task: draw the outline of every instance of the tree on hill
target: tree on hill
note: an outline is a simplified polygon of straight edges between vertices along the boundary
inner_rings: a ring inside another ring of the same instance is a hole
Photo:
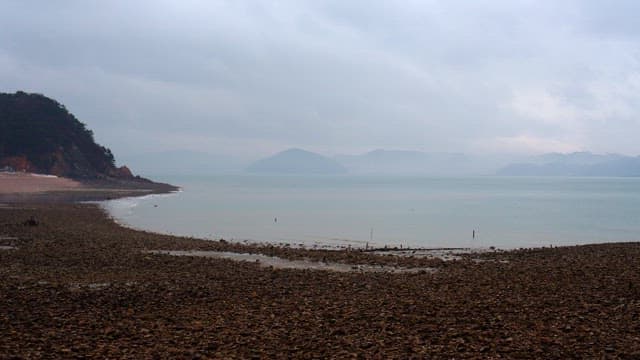
[[[79,121],[61,104],[40,94],[32,94],[19,91],[14,94],[0,93],[0,166],[19,164],[25,170],[78,178],[120,177],[122,172],[115,167],[115,160],[111,151],[107,148],[95,143],[92,131]]]

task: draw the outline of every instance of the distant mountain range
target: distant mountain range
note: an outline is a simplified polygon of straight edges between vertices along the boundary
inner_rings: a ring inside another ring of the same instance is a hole
[[[346,168],[336,161],[327,157],[311,152],[295,148],[283,151],[267,158],[256,161],[247,168],[247,172],[256,173],[287,174],[343,174],[347,172]]]
[[[124,159],[146,173],[159,175],[172,174],[202,175],[240,172],[282,174],[361,174],[447,176],[485,175],[520,176],[605,176],[640,177],[640,158],[615,154],[602,155],[585,152],[567,154],[553,153],[528,157],[471,155],[456,153],[428,153],[416,151],[385,150],[379,149],[359,155],[338,155],[332,158],[300,149],[290,149],[257,161],[246,167],[246,162],[224,155],[214,155],[189,151],[167,151],[134,155],[130,154]],[[18,91],[14,94],[0,93],[0,168],[43,173],[80,179],[137,179],[126,166],[116,168],[114,156],[109,149],[96,143],[92,131],[79,121],[61,104],[45,96]]]
[[[615,154],[594,154],[587,152],[579,152],[568,154],[552,153],[534,156],[519,157],[509,156],[486,156],[451,153],[428,153],[416,151],[376,150],[360,155],[339,155],[331,158],[300,149],[290,149],[253,163],[246,171],[256,173],[311,174],[341,174],[346,172],[352,174],[450,176],[496,175],[507,176],[614,176],[625,177],[640,176],[640,157],[632,157]]]
[[[578,152],[569,154],[561,154],[555,153],[543,155],[529,159],[531,161],[510,164],[500,169],[496,174],[507,176],[601,176],[624,177],[635,177],[640,176],[640,157],[633,157],[615,154],[608,154],[602,155],[585,152]]]
[[[505,159],[494,157],[480,158],[463,154],[447,153],[427,153],[416,151],[386,150],[376,150],[360,155],[338,155],[332,158],[304,150],[298,149],[290,149],[264,159],[258,160],[247,168],[247,172],[258,173],[311,174],[339,174],[348,173],[354,175],[362,174],[383,175],[427,175],[436,176],[475,175],[480,174],[484,175],[493,174],[498,168],[506,163]]]
[[[354,174],[397,174],[443,176],[466,175],[485,175],[494,173],[499,167],[504,165],[506,160],[496,157],[481,157],[457,153],[428,153],[417,151],[389,150],[378,149],[361,155],[339,155],[334,158]]]

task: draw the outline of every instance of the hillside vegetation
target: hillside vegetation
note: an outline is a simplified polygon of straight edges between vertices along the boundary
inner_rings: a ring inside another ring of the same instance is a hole
[[[9,167],[19,171],[35,172],[82,179],[119,178],[134,178],[127,167],[116,168],[114,156],[108,148],[95,143],[92,132],[60,103],[43,95],[18,91],[14,94],[0,93],[0,167]]]

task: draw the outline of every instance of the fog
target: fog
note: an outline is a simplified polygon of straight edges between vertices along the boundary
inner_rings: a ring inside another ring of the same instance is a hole
[[[4,93],[19,90],[42,93],[59,101],[95,132],[97,141],[111,148],[121,164],[165,152],[214,156],[222,167],[240,167],[256,159],[294,146],[332,157],[362,154],[377,149],[497,156],[526,156],[551,152],[587,151],[633,155],[640,153],[639,87],[640,3],[633,1],[348,1],[70,1],[1,1],[0,19],[0,88]]]

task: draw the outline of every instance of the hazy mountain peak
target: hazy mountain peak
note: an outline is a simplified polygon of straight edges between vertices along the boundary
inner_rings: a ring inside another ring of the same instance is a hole
[[[316,153],[311,152],[303,149],[297,148],[289,148],[274,155],[282,155],[286,154],[291,155],[302,155],[300,156],[310,155],[323,156]]]
[[[247,168],[248,172],[258,173],[307,174],[339,174],[347,172],[346,168],[336,161],[316,153],[297,148],[291,148],[278,153],[269,157],[256,161]]]

